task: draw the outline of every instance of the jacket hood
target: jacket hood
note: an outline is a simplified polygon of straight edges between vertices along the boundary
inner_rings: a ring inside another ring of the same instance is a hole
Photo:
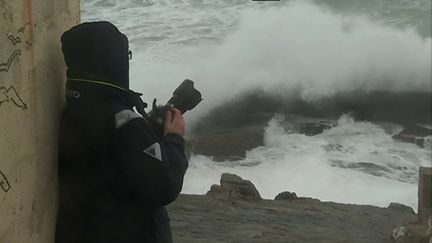
[[[77,78],[70,75],[77,72],[84,73],[91,73],[99,75],[104,82],[111,83],[126,89],[129,89],[129,51],[128,38],[123,34],[112,24],[105,21],[99,22],[91,22],[83,23],[72,28],[64,33],[61,38],[63,55],[68,69],[67,74],[68,78]]]

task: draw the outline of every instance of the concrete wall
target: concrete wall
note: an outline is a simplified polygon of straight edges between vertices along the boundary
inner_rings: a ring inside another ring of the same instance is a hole
[[[63,103],[64,72],[65,68],[60,46],[60,37],[62,32],[79,22],[79,0],[0,0],[0,243],[46,243],[53,242],[57,194],[56,153],[56,147],[58,120]]]

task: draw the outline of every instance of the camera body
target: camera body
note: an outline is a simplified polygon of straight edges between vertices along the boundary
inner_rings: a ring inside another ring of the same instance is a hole
[[[194,88],[194,84],[192,80],[186,79],[179,85],[173,93],[173,95],[167,103],[166,105],[159,107],[156,104],[156,98],[153,102],[153,108],[148,117],[156,132],[158,137],[161,139],[163,138],[163,128],[166,112],[174,108],[178,109],[183,115],[186,111],[191,110],[197,106],[202,100],[201,94],[198,90]]]

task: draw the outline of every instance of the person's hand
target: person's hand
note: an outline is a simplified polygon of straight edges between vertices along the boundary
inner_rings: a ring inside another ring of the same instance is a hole
[[[169,133],[175,133],[184,136],[185,132],[185,124],[183,116],[179,110],[174,108],[167,111],[164,122],[164,136],[168,134]]]

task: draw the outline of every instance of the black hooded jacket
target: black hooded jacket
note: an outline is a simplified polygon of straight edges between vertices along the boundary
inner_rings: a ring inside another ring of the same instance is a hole
[[[59,141],[59,207],[56,228],[56,243],[117,243],[172,242],[168,215],[163,206],[175,200],[182,188],[183,178],[188,165],[184,152],[184,140],[179,134],[167,134],[161,141],[155,134],[151,125],[145,117],[133,111],[136,99],[125,87],[126,82],[118,82],[104,73],[93,74],[86,69],[76,66],[68,70],[66,89],[67,102],[61,117]],[[68,47],[66,31],[62,40],[64,49]]]

